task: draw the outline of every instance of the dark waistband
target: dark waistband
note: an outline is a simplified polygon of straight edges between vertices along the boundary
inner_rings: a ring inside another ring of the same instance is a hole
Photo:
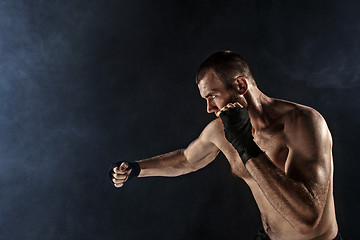
[[[261,228],[257,233],[257,235],[252,239],[255,240],[271,240],[267,234],[265,232],[263,228]],[[343,240],[343,239],[339,231],[338,232],[336,236],[333,240]]]
[[[338,232],[336,236],[333,240],[343,240],[343,239],[339,231]]]

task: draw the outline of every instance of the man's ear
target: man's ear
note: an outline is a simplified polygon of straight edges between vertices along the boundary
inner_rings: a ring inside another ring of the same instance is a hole
[[[238,93],[239,91],[239,94],[243,95],[247,92],[248,88],[248,86],[247,79],[245,77],[241,76],[240,76],[235,79],[235,82],[236,86]]]

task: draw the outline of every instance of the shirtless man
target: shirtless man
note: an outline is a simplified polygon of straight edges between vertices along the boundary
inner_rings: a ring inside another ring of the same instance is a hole
[[[229,162],[233,173],[247,183],[251,190],[261,213],[264,232],[259,232],[255,239],[291,240],[308,240],[312,239],[323,240],[340,239],[335,213],[333,193],[333,175],[332,138],[324,118],[315,110],[309,107],[294,103],[268,97],[258,89],[248,65],[245,60],[235,53],[228,51],[221,51],[210,56],[199,68],[196,79],[201,97],[207,101],[207,113],[215,113],[218,118],[208,124],[198,138],[191,143],[187,148],[133,163],[125,162],[119,162],[111,169],[111,177],[115,187],[121,187],[128,180],[133,177],[166,176],[174,177],[196,171],[211,163],[220,151],[225,155]]]

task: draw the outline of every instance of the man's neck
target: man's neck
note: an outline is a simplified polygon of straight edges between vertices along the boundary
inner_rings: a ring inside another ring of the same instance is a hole
[[[260,91],[257,87],[253,86],[249,86],[248,92],[244,95],[245,98],[247,102],[247,108],[252,124],[252,125],[255,130],[256,131],[265,127],[269,124],[269,119],[270,121],[269,115],[267,111],[269,106],[272,102],[272,99]]]

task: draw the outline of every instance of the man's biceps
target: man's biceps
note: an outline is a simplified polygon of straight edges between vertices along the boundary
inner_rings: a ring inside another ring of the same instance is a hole
[[[204,142],[199,139],[196,139],[184,150],[184,154],[188,161],[194,162],[199,161],[205,158],[214,156],[213,157],[215,158],[219,151],[219,150],[215,145],[210,142]]]
[[[295,180],[298,180],[307,184],[313,185],[314,184],[319,185],[327,184],[329,178],[331,174],[331,156],[318,155],[314,155],[310,158],[305,156],[301,154],[290,154],[289,158],[287,160],[286,169],[285,171],[287,175],[291,177]]]

